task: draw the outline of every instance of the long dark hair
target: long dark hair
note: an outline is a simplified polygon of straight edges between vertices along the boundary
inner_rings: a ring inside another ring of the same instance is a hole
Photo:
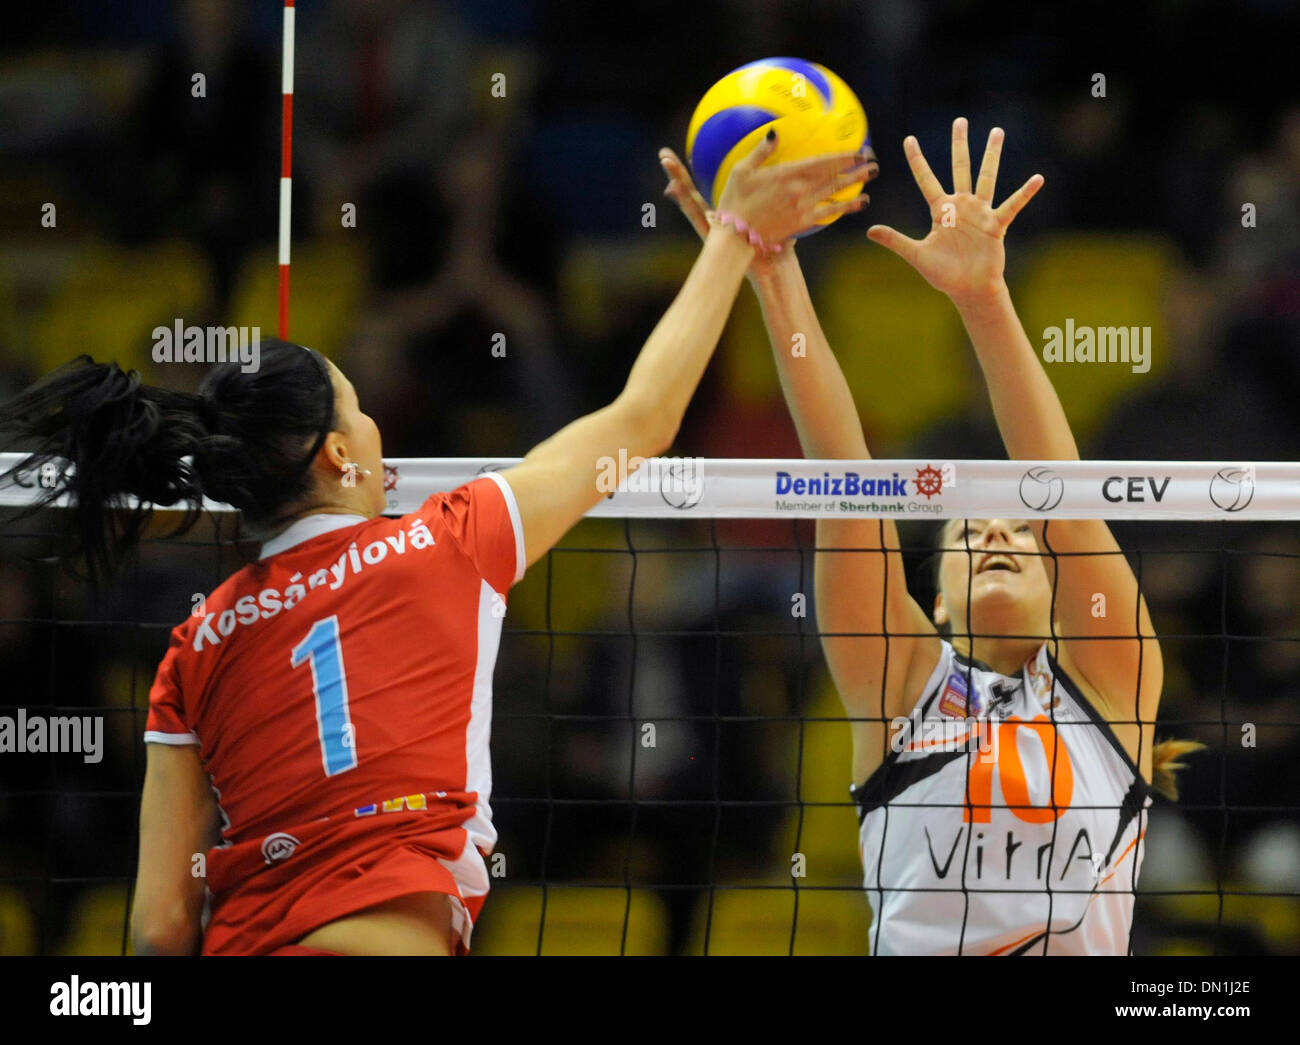
[[[200,517],[204,497],[236,507],[255,535],[288,514],[311,490],[310,466],[329,432],[337,427],[334,392],[327,363],[318,352],[293,343],[271,340],[262,343],[258,370],[244,373],[238,360],[216,365],[206,374],[197,394],[144,385],[137,370],[126,373],[115,363],[99,363],[84,354],[57,369],[0,408],[0,446],[31,452],[0,476],[0,482],[23,472],[40,476],[39,495],[18,517],[46,507],[65,493],[72,495],[67,523],[96,592],[139,539],[155,508],[184,507],[185,515],[168,537],[187,532]]]

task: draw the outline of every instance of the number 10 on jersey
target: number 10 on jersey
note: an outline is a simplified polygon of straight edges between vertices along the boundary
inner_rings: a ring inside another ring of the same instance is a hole
[[[337,615],[314,622],[305,639],[291,651],[291,666],[296,669],[306,662],[311,664],[316,717],[325,776],[333,776],[356,767],[358,763],[354,738],[354,728],[350,719],[346,678],[341,652]]]

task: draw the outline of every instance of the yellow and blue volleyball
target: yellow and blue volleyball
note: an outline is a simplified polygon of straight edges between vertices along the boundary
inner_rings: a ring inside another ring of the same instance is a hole
[[[777,146],[765,163],[778,164],[846,151],[856,151],[870,145],[868,122],[861,103],[843,80],[823,65],[796,58],[774,57],[749,63],[728,73],[706,92],[692,116],[687,132],[686,155],[699,191],[715,208],[735,164],[754,149],[771,128],[777,132]],[[863,183],[858,181],[827,198],[840,201],[858,196]],[[831,218],[803,231],[802,235],[814,232],[836,220]]]

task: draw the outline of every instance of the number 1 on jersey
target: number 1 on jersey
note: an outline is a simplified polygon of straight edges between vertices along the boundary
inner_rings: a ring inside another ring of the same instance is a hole
[[[311,666],[317,723],[325,775],[332,776],[356,767],[358,763],[354,738],[354,728],[350,720],[346,679],[341,653],[337,615],[314,622],[306,638],[291,652],[291,666],[296,668],[309,661]]]

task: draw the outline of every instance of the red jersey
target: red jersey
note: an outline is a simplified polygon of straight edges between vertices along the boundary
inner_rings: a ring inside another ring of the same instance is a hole
[[[145,742],[197,745],[222,813],[222,842],[206,856],[211,906],[203,954],[264,954],[348,913],[415,891],[447,892],[465,946],[489,884],[483,859],[496,843],[489,802],[491,685],[508,588],[524,575],[525,555],[519,510],[506,480],[492,473],[448,493],[432,495],[416,512],[394,519],[332,514],[308,515],[264,545],[260,561],[238,571],[206,598],[202,614],[176,627],[151,691]]]

